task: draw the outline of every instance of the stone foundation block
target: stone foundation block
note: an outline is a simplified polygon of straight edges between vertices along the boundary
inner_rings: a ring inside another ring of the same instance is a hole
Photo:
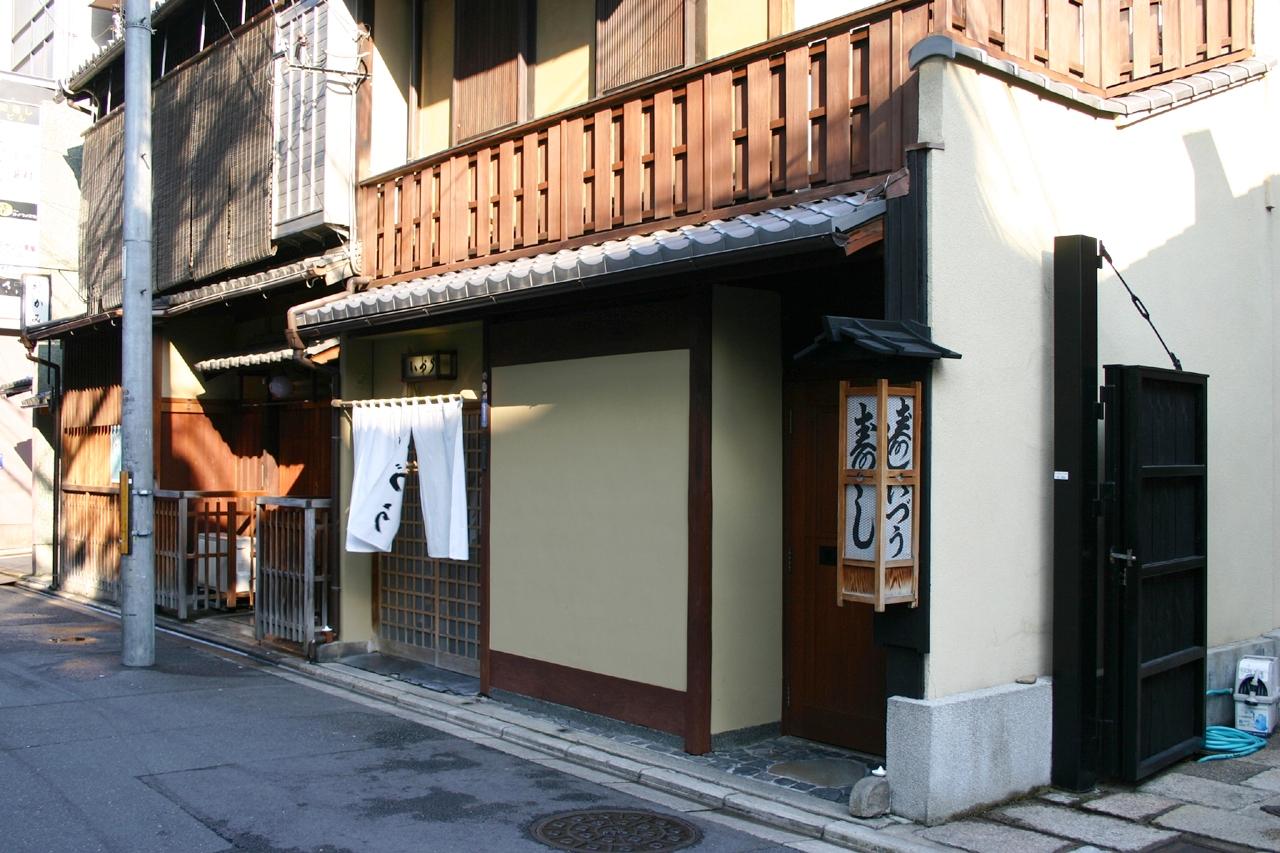
[[[960,813],[1017,796],[1049,783],[1052,733],[1051,681],[1044,677],[1031,684],[1011,684],[930,700],[916,700],[893,696],[888,702],[886,761],[893,813],[932,826]]]

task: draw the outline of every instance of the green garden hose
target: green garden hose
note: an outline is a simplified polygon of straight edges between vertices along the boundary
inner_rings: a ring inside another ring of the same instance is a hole
[[[1210,726],[1206,728],[1203,750],[1210,753],[1198,760],[1202,762],[1243,757],[1261,750],[1267,743],[1266,739],[1234,728],[1222,726]],[[1224,695],[1233,695],[1230,687],[1206,691],[1207,696]]]

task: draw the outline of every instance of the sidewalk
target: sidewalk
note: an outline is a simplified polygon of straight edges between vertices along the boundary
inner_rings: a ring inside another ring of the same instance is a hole
[[[851,818],[845,805],[722,770],[708,764],[584,731],[486,698],[440,693],[340,663],[313,663],[254,644],[230,643],[195,624],[159,618],[157,623],[166,630],[232,648],[317,683],[383,702],[469,740],[500,742],[572,764],[616,784],[619,780],[646,788],[671,808],[710,809],[773,827],[781,844],[816,839],[848,849],[874,851],[970,850],[976,852],[1017,850],[1021,853],[1078,850],[1280,850],[1280,742],[1246,759],[1181,764],[1138,787],[1105,786],[1082,797],[1052,790],[928,829],[893,816],[871,819]]]

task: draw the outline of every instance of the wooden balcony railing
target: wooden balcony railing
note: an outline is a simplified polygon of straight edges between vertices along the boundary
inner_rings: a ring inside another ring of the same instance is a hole
[[[598,240],[677,224],[699,216],[731,215],[743,204],[793,198],[799,190],[852,188],[901,166],[905,146],[917,141],[916,77],[908,65],[908,51],[928,34],[944,34],[1096,94],[1114,95],[1246,55],[1250,47],[1248,0],[893,0],[870,9],[475,141],[361,182],[359,206],[366,276],[392,281],[480,262],[490,262],[580,239]]]
[[[1010,60],[1096,95],[1116,96],[1247,56],[1252,46],[1252,0],[934,0],[934,30],[980,46],[995,56]]]
[[[785,196],[817,185],[840,187],[853,179],[892,171],[902,164],[904,144],[915,139],[913,91],[907,65],[907,48],[928,34],[931,0],[906,0],[870,11],[823,34],[799,34],[480,140],[366,181],[360,192],[366,274],[379,278],[417,273],[476,259],[498,260],[506,253],[626,228],[720,211],[739,204]]]

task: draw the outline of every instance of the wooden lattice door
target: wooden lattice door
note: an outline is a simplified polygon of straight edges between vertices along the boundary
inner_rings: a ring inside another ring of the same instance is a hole
[[[483,526],[482,499],[485,434],[477,411],[464,411],[464,440],[467,488],[469,559],[464,562],[429,558],[414,456],[410,456],[411,475],[405,479],[401,525],[390,551],[377,557],[377,629],[382,649],[389,653],[424,661],[442,668],[474,675],[479,673]]]

